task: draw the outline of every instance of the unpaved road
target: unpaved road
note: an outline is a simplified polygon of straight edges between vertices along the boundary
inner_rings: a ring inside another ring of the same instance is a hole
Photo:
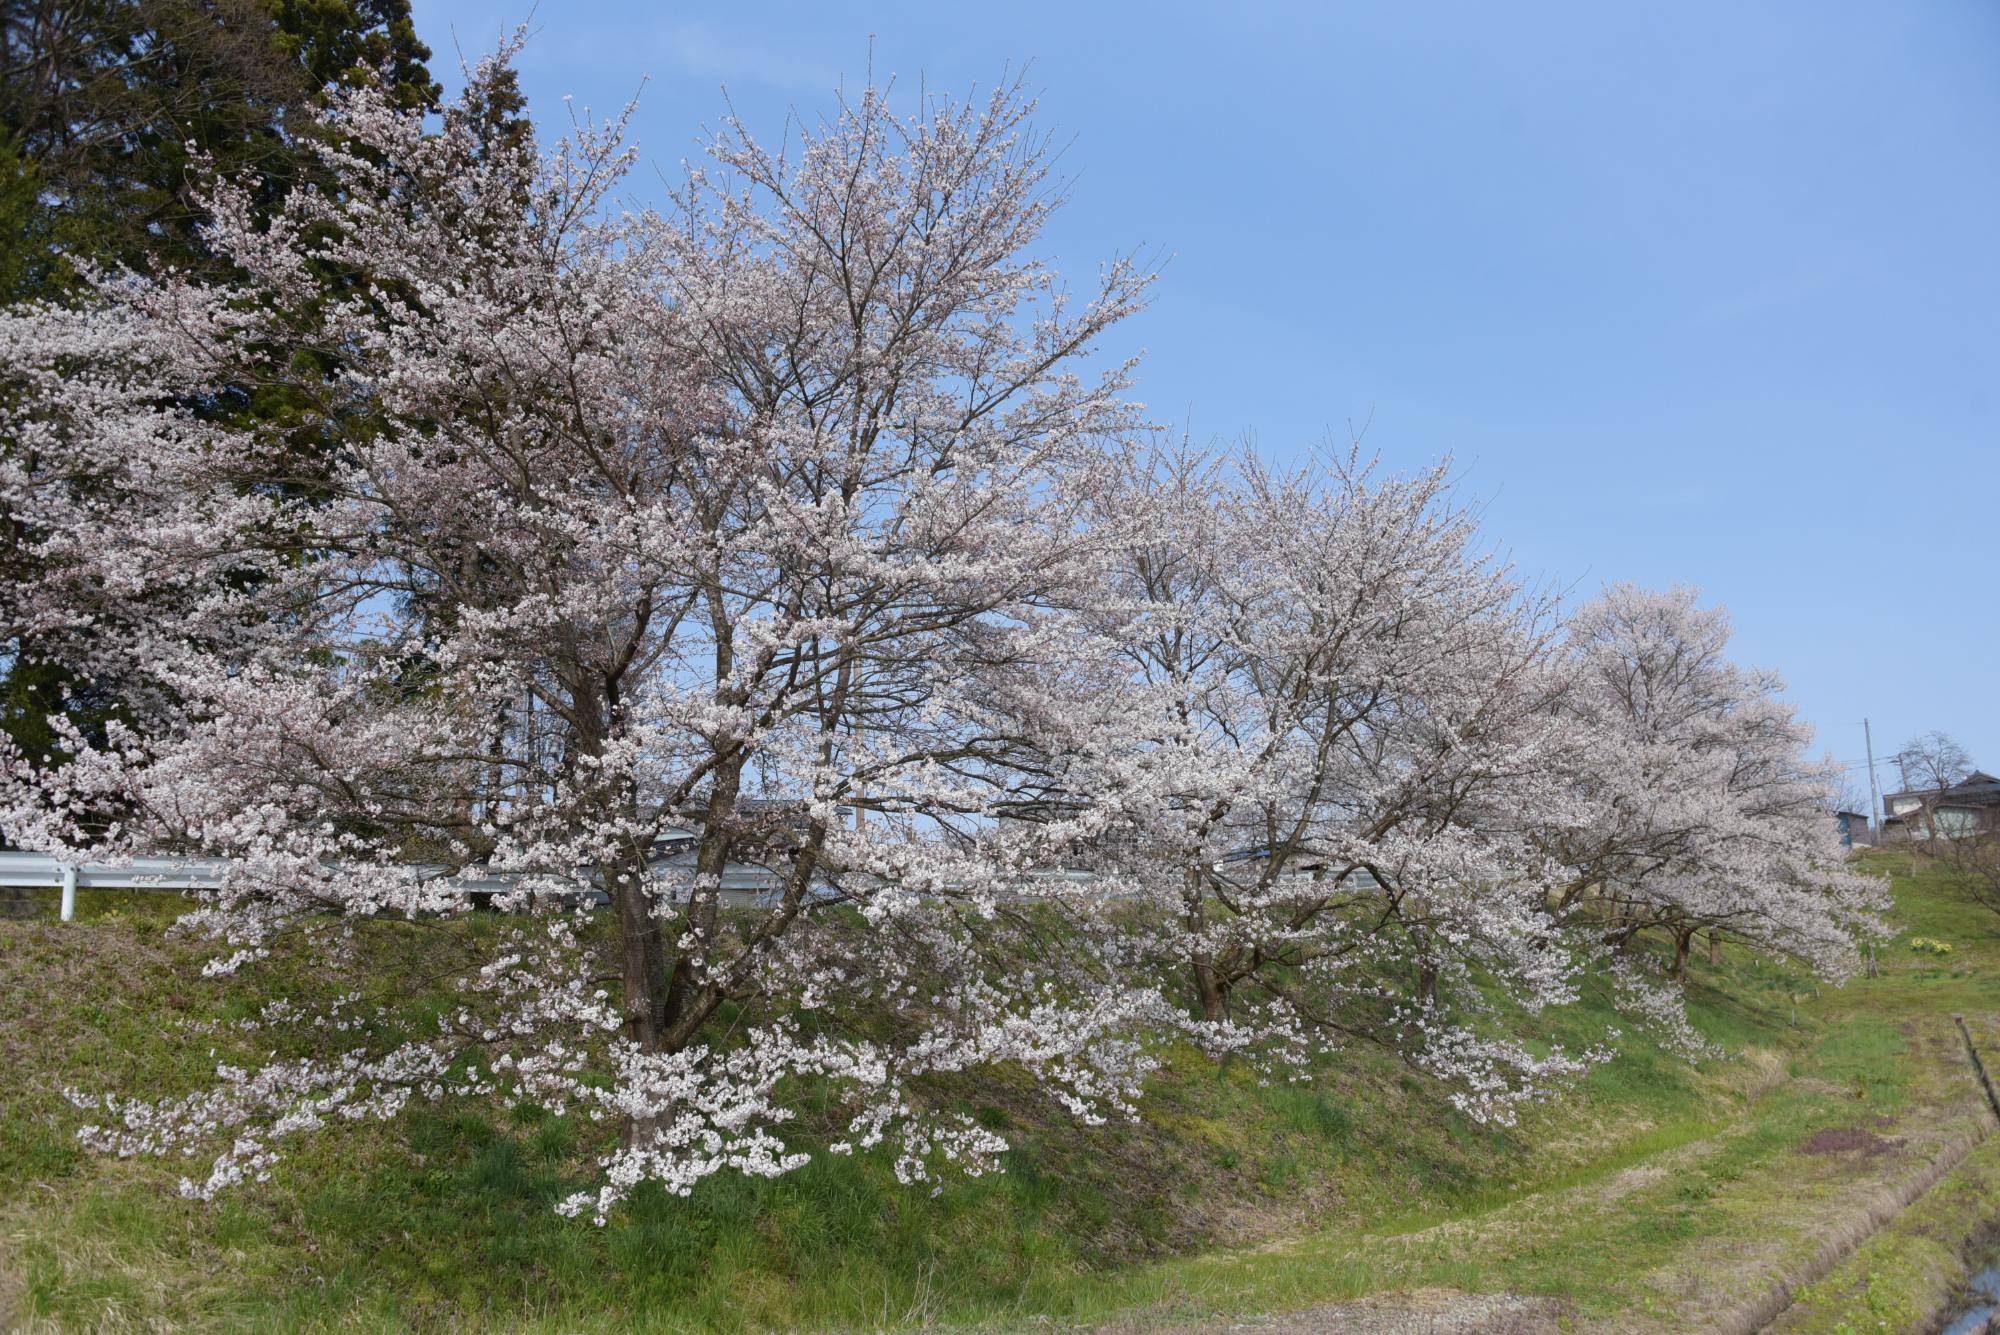
[[[1224,1332],[1494,1332],[1498,1335],[1565,1329],[1599,1335],[1696,1331],[1750,1335],[1782,1316],[1797,1288],[1821,1277],[1964,1158],[1994,1127],[1954,1031],[1935,1020],[1909,1027],[1908,1102],[1899,1118],[1860,1118],[1806,1136],[1773,1137],[1755,1109],[1765,1096],[1852,1097],[1822,1081],[1777,1078],[1751,1098],[1742,1118],[1623,1169],[1562,1188],[1527,1195],[1492,1210],[1403,1233],[1299,1236],[1215,1260],[1213,1285],[1189,1283],[1190,1307],[1227,1307],[1232,1267],[1277,1252],[1292,1266],[1358,1268],[1396,1291],[1269,1315],[1200,1317],[1169,1311],[1133,1312],[1101,1334],[1220,1335]],[[1469,1273],[1527,1274],[1528,1286],[1575,1294],[1575,1304],[1517,1294],[1468,1293],[1435,1286],[1439,1275]],[[1644,1257],[1642,1265],[1579,1269],[1599,1257]]]
[[[1397,1294],[1387,1294],[1278,1314],[1211,1324],[1142,1328],[1154,1335],[1229,1335],[1236,1332],[1255,1333],[1296,1332],[1300,1335],[1553,1335],[1563,1329],[1561,1321],[1570,1309],[1552,1300],[1505,1294],[1469,1294],[1436,1288]]]

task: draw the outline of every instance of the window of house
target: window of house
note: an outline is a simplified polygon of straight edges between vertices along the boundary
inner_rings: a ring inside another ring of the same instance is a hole
[[[1956,808],[1940,808],[1935,814],[1935,824],[1938,836],[1948,838],[1969,837],[1977,831],[1977,815],[1973,810]]]

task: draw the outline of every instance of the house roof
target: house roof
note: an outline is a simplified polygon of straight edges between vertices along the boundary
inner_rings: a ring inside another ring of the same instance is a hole
[[[2000,804],[2000,779],[1982,771],[1974,771],[1962,781],[1942,790],[1933,788],[1914,789],[1888,794],[1885,798],[1885,802],[1912,797],[1934,802],[1940,806],[1963,807],[1979,807]]]

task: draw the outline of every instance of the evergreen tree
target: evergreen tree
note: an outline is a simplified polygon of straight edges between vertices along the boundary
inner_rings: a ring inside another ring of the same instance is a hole
[[[0,302],[63,298],[80,290],[86,269],[118,265],[156,276],[169,269],[222,275],[227,266],[204,242],[197,183],[212,174],[244,184],[260,208],[274,207],[289,189],[325,171],[306,141],[326,131],[313,113],[331,92],[377,85],[404,111],[434,111],[442,96],[404,0],[0,0],[0,288]],[[57,751],[47,718],[64,712],[95,736],[120,703],[24,635],[0,600],[0,731],[33,756]],[[334,435],[312,393],[226,386],[197,407],[206,417],[253,421],[294,450],[298,490],[310,495]],[[495,139],[517,145],[531,133],[512,73],[486,92],[485,121]],[[16,587],[30,578],[30,537],[0,494],[0,581]],[[0,439],[0,462],[33,471],[18,441]],[[330,293],[348,288],[356,276],[328,267],[319,274]]]

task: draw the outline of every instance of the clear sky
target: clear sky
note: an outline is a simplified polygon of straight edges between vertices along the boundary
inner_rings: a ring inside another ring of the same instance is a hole
[[[1606,579],[1693,584],[1733,613],[1740,660],[1781,671],[1825,749],[1859,763],[1864,714],[1874,720],[1878,755],[1932,727],[1953,733],[1987,769],[2000,769],[2000,6],[1985,0],[1886,3],[1444,4],[777,3],[695,6],[621,1],[414,0],[441,75],[532,17],[522,79],[544,134],[566,123],[565,93],[602,115],[640,90],[638,196],[653,196],[724,110],[723,86],[760,136],[830,108],[834,85],[882,75],[962,94],[1027,66],[1075,193],[1048,240],[1061,266],[1079,274],[1135,246],[1170,257],[1152,309],[1124,329],[1116,351],[1145,351],[1139,394],[1159,420],[1282,455],[1367,422],[1366,443],[1399,468],[1451,454],[1490,532],[1524,570],[1588,593]]]

